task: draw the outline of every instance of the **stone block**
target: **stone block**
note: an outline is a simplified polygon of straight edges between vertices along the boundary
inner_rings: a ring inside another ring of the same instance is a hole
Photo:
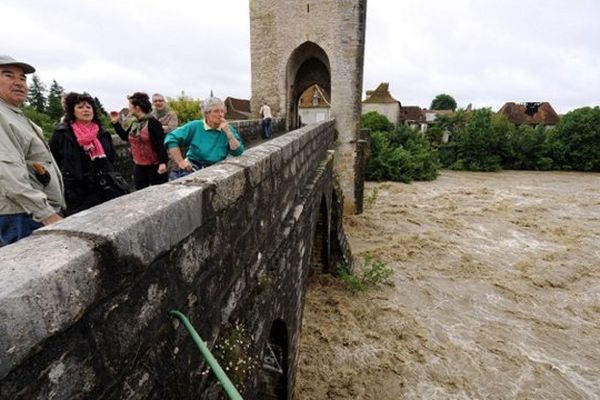
[[[100,293],[98,254],[93,251],[93,243],[85,239],[52,233],[45,235],[33,236],[0,249],[0,379],[32,352],[37,345],[49,337],[65,330],[81,318]]]
[[[225,161],[199,171],[175,181],[181,185],[200,185],[202,186],[211,185],[214,191],[210,197],[208,206],[213,212],[218,212],[238,201],[245,191],[247,186],[245,172],[245,168],[237,164],[238,161],[231,163]]]
[[[249,181],[249,185],[252,189],[257,186],[265,179],[271,176],[273,156],[272,157],[273,147],[257,146],[246,151],[243,157],[231,158],[226,161],[229,163],[244,168]]]

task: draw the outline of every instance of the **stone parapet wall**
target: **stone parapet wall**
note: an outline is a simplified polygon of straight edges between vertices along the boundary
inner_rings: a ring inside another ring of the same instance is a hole
[[[144,189],[74,215],[58,224],[38,230],[32,236],[0,250],[0,399],[143,398],[148,399],[215,398],[220,389],[210,374],[202,374],[206,366],[184,328],[168,316],[168,310],[177,309],[187,315],[211,349],[223,338],[223,327],[243,325],[249,347],[247,357],[257,362],[240,386],[245,398],[261,398],[261,366],[273,321],[283,321],[287,330],[286,386],[289,394],[293,383],[306,282],[311,263],[311,250],[321,203],[326,202],[329,214],[325,222],[327,243],[338,252],[331,259],[351,260],[340,220],[342,204],[340,194],[336,194],[333,167],[333,121],[299,129],[248,150],[242,157],[233,158],[171,183]]]

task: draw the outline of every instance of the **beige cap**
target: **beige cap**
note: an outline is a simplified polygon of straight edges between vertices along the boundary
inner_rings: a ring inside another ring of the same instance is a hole
[[[0,66],[5,65],[16,65],[22,68],[25,74],[33,73],[36,71],[34,67],[29,64],[15,60],[15,59],[7,55],[0,55]]]

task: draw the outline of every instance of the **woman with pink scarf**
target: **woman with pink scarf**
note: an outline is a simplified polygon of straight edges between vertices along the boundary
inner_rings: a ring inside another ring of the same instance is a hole
[[[88,94],[69,93],[65,100],[65,119],[55,130],[49,144],[53,155],[62,172],[65,188],[65,197],[67,205],[65,214],[70,215],[101,203],[117,196],[107,191],[106,178],[109,173],[114,174],[114,169],[112,164],[115,154],[110,134],[102,128],[98,113],[97,106],[93,98]]]

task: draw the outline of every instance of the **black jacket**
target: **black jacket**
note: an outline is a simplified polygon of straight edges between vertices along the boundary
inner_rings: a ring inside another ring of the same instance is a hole
[[[103,189],[99,183],[97,172],[101,171],[105,172],[113,171],[112,162],[116,156],[110,134],[101,128],[97,136],[103,147],[107,158],[98,158],[92,161],[77,141],[76,137],[70,124],[61,123],[55,130],[49,142],[51,151],[63,175],[65,190],[65,198],[67,205],[64,215],[71,215],[80,211],[94,206],[107,200]]]
[[[60,123],[55,130],[49,142],[51,151],[63,175],[65,182],[74,180],[77,181],[82,181],[95,172],[94,168],[98,168],[98,165],[94,165],[90,158],[78,143],[72,128],[70,124]],[[107,157],[101,168],[112,170],[112,163],[115,157],[115,152],[110,134],[101,127],[97,136],[103,147]]]

